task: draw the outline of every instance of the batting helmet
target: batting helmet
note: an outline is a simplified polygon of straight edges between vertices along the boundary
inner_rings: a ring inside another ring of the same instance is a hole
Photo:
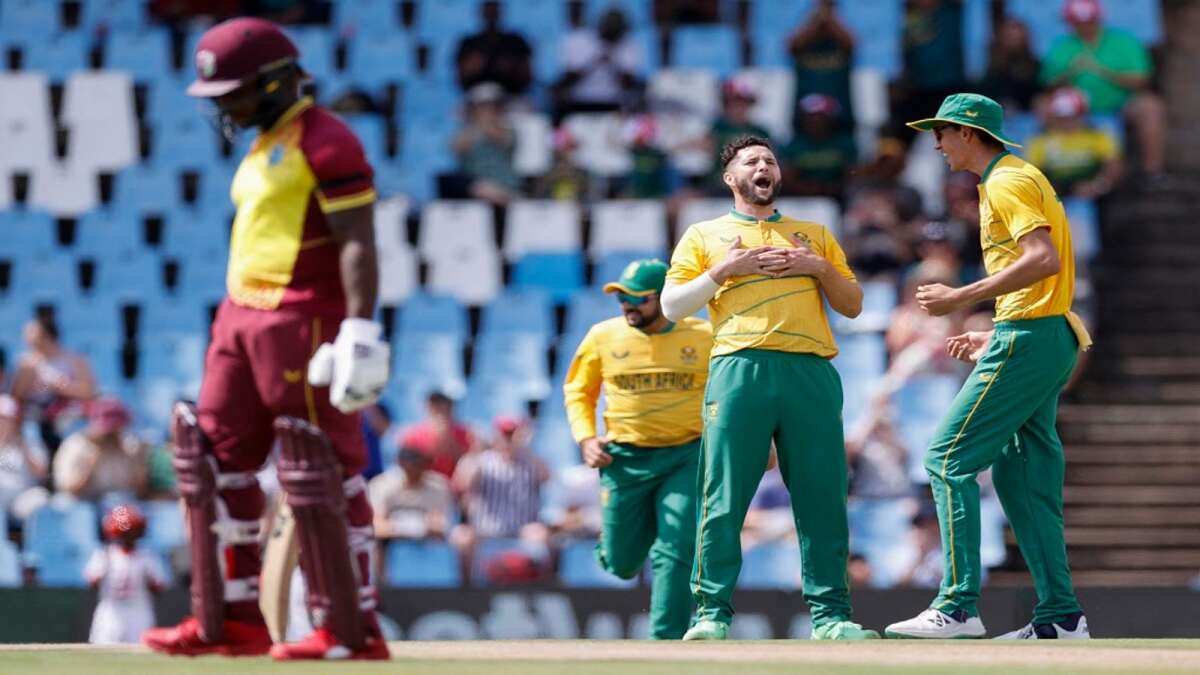
[[[292,42],[277,25],[267,20],[251,17],[241,17],[222,22],[211,28],[202,35],[194,54],[197,77],[186,90],[190,96],[209,98],[222,96],[259,77],[285,66],[296,64],[299,58],[299,52]]]
[[[113,540],[127,539],[131,540],[139,538],[144,534],[146,526],[146,519],[138,508],[131,504],[121,504],[112,508],[105,516],[102,523],[102,528],[106,539]]]

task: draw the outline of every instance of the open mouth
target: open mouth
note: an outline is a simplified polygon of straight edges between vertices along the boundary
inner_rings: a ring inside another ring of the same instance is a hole
[[[753,185],[758,188],[763,189],[769,188],[772,186],[773,182],[771,178],[767,176],[759,176],[753,180]]]

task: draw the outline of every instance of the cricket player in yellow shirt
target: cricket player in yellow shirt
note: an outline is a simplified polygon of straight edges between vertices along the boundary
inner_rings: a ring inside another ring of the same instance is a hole
[[[693,607],[688,586],[695,540],[696,477],[701,429],[701,407],[712,341],[709,323],[692,317],[673,323],[662,315],[659,300],[668,266],[660,260],[638,260],[627,266],[619,280],[603,287],[606,293],[615,293],[623,315],[593,325],[578,347],[563,385],[568,418],[586,464],[601,471],[603,527],[596,553],[601,567],[621,578],[636,578],[649,554],[654,573],[650,612],[650,638],[679,639],[687,629]],[[602,438],[597,432],[596,409],[602,387],[608,403],[604,414],[606,432]]]
[[[946,340],[950,355],[976,364],[933,438],[925,462],[938,512],[945,561],[941,588],[931,607],[916,617],[886,627],[889,638],[979,638],[987,633],[975,607],[980,587],[980,538],[978,474],[991,466],[994,486],[1032,575],[1039,600],[1031,623],[1005,635],[1003,639],[1076,639],[1089,637],[1087,623],[1073,590],[1064,537],[1062,503],[1064,454],[1055,426],[1059,394],[1074,368],[1079,350],[1090,347],[1090,337],[1071,310],[1074,282],[1074,265],[1070,231],[1061,201],[1039,169],[1005,150],[1013,144],[1003,133],[1003,108],[993,100],[977,94],[955,94],[946,98],[933,118],[910,123],[915,129],[933,132],[951,170],[967,170],[979,176],[981,247],[988,277],[959,289],[936,283],[919,287],[916,298],[923,309],[937,317],[995,298],[995,330],[969,333]]]
[[[741,135],[722,149],[723,180],[734,195],[734,209],[725,216],[690,226],[675,249],[662,298],[666,318],[678,321],[707,304],[713,321],[714,349],[704,401],[704,428],[698,480],[699,520],[691,589],[697,605],[696,620],[684,640],[725,639],[733,613],[730,599],[741,568],[740,534],[749,505],[761,479],[774,440],[780,470],[789,489],[802,552],[804,594],[812,613],[813,639],[866,639],[880,636],[852,622],[846,573],[848,556],[847,471],[841,414],[843,400],[840,377],[829,361],[838,353],[826,315],[825,303],[850,318],[861,312],[862,292],[839,244],[824,226],[780,215],[773,207],[780,187],[780,168],[766,139]]]

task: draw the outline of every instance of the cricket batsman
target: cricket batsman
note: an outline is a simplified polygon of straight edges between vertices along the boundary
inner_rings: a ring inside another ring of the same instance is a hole
[[[653,571],[650,612],[650,638],[679,640],[687,630],[693,608],[688,581],[694,553],[696,472],[701,430],[701,408],[712,342],[710,324],[694,317],[672,322],[663,315],[659,300],[668,267],[659,260],[638,260],[628,265],[618,280],[605,285],[604,292],[615,294],[623,315],[593,325],[576,350],[563,387],[568,418],[586,464],[600,471],[603,524],[595,555],[601,567],[624,580],[637,577],[649,553]],[[597,433],[596,408],[602,388],[606,398],[604,437]]]
[[[802,554],[804,595],[812,612],[813,638],[851,640],[878,638],[879,634],[852,622],[847,579],[848,544],[847,471],[841,414],[841,379],[829,360],[837,354],[824,304],[851,318],[860,314],[863,294],[838,243],[824,226],[783,216],[773,207],[780,190],[780,168],[768,140],[742,135],[722,148],[723,181],[733,193],[734,209],[723,217],[691,225],[675,248],[662,297],[664,315],[679,322],[708,303],[714,342],[703,409],[703,436],[698,475],[699,522],[691,586],[697,607],[696,620],[684,640],[725,640],[733,613],[731,598],[742,565],[740,535],[748,508],[761,479],[774,441],[782,476],[789,490]]]
[[[1062,500],[1065,455],[1056,430],[1057,400],[1075,365],[1078,351],[1090,347],[1091,339],[1072,309],[1074,263],[1069,225],[1060,200],[1043,174],[1033,165],[1008,152],[1005,146],[1017,146],[1003,134],[1003,108],[990,98],[964,92],[946,97],[934,117],[909,123],[915,129],[932,132],[952,171],[968,171],[979,176],[981,243],[987,278],[957,289],[937,283],[918,287],[916,299],[924,310],[937,317],[995,298],[995,330],[968,333],[947,339],[948,354],[976,365],[934,435],[925,462],[937,508],[945,560],[941,589],[929,608],[916,617],[886,627],[889,638],[980,638],[986,634],[976,606],[980,588],[980,528],[978,474],[991,466],[995,489],[1033,577],[1038,599],[1031,624],[1001,637],[1005,639],[1072,639],[1089,637],[1087,623],[1074,593],[1064,539]]]
[[[192,560],[191,615],[176,627],[149,629],[142,639],[151,649],[171,654],[271,655],[277,659],[386,659],[389,655],[374,613],[377,594],[371,579],[372,515],[360,473],[368,459],[356,410],[376,400],[388,377],[389,349],[373,316],[377,287],[377,267],[373,242],[373,172],[355,135],[338,119],[299,94],[303,74],[295,47],[276,25],[257,18],[236,18],[214,26],[201,37],[195,56],[197,76],[187,93],[214,101],[226,130],[256,128],[258,135],[234,176],[231,192],[237,210],[231,236],[226,295],[214,322],[198,404],[177,404],[172,422],[177,445],[174,464],[186,508]],[[265,497],[255,477],[276,442],[280,449],[277,473],[293,515],[315,631],[297,643],[272,645],[259,605],[260,527]]]

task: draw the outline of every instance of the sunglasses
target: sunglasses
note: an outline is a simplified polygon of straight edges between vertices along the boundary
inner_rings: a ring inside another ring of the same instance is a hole
[[[933,127],[931,130],[938,141],[940,141],[942,137],[942,134],[945,130],[953,128],[956,125],[944,124]]]
[[[648,301],[650,296],[635,296],[623,293],[617,293],[616,295],[619,302],[623,304],[628,304],[634,306],[640,306],[644,304]]]

